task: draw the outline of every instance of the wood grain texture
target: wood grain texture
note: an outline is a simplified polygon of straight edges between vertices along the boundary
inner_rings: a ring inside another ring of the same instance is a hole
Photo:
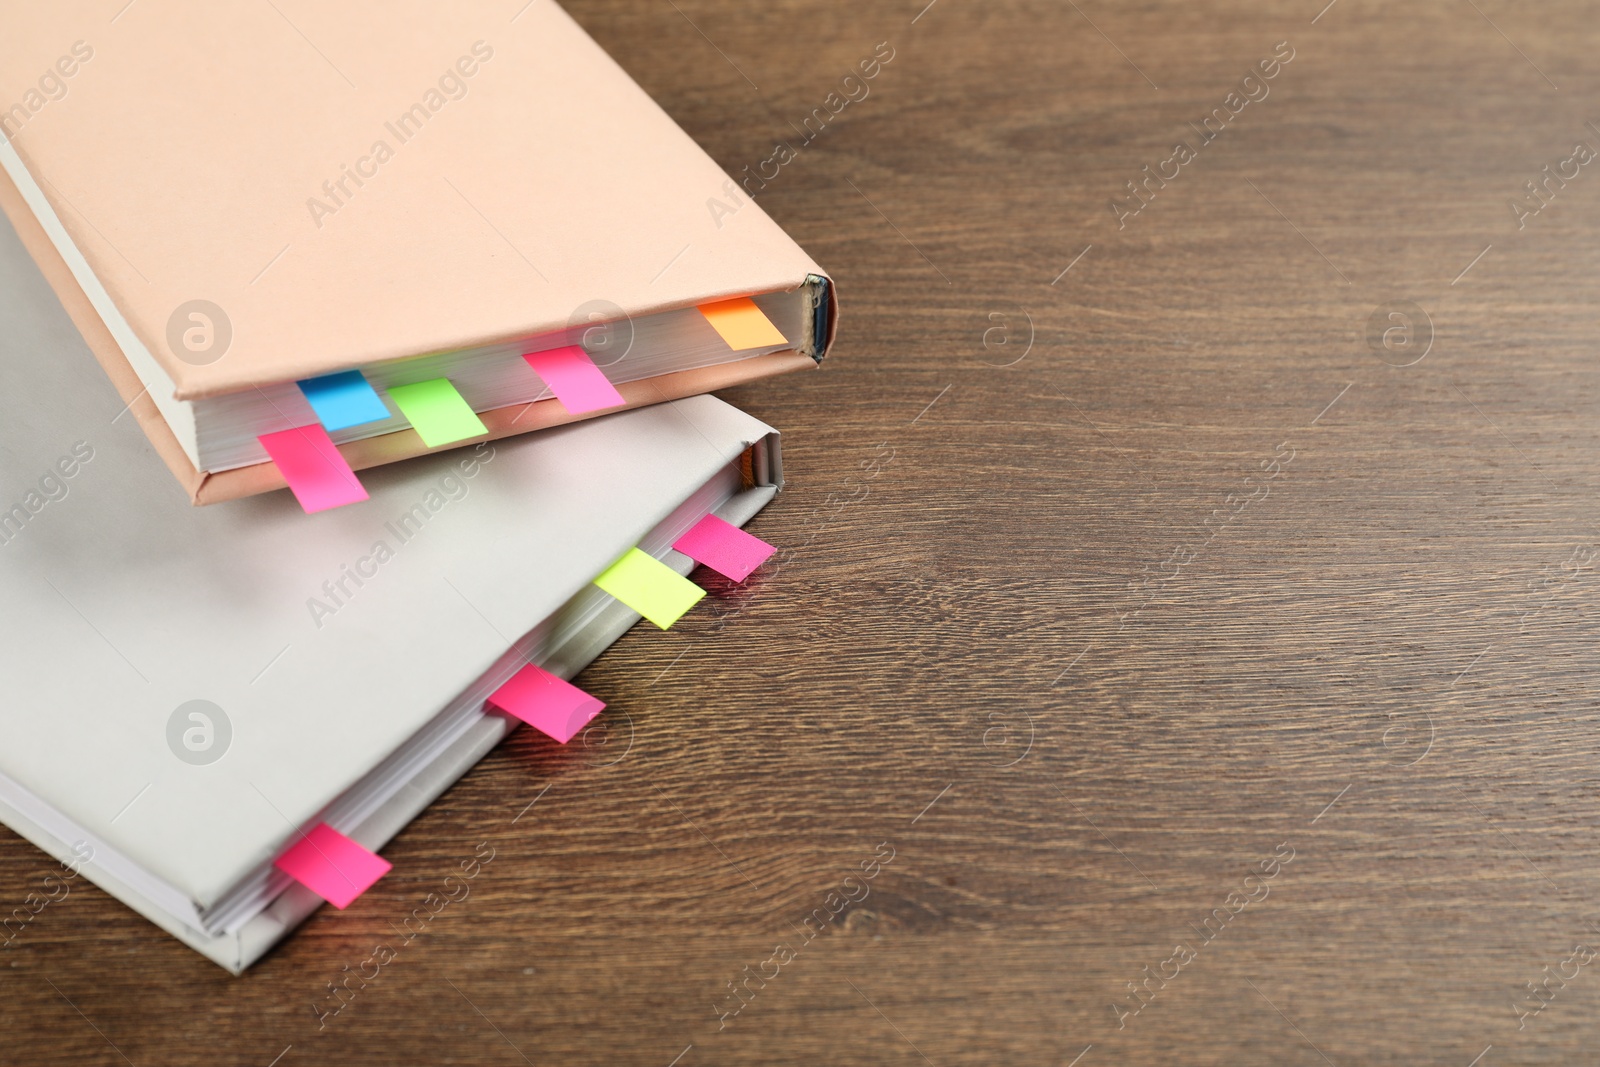
[[[583,676],[609,726],[566,750],[517,734],[385,850],[396,870],[347,913],[325,912],[236,981],[90,886],[45,911],[0,961],[0,1062],[23,1064],[682,1064],[1571,1064],[1595,1060],[1600,962],[1580,965],[1573,946],[1600,942],[1600,727],[1596,721],[1600,569],[1599,168],[1584,165],[1521,230],[1508,202],[1581,141],[1600,147],[1600,4],[1588,2],[1284,0],[881,3],[579,0],[570,10],[732,174],[767,158],[881,41],[895,58],[763,191],[759,202],[836,275],[844,308],[839,342],[824,371],[741,388],[728,398],[784,430],[790,487],[752,528],[789,552],[744,589],[705,603],[669,633],[636,628]],[[1295,58],[1125,226],[1109,203],[1159,162],[1283,40]],[[480,876],[324,1025],[328,985],[364,960],[483,841],[496,851]],[[1434,334],[1425,358],[1367,343],[1369,317],[1405,301],[1425,309]],[[21,903],[49,866],[21,840],[0,833],[0,903]],[[869,894],[832,918],[829,893]]]

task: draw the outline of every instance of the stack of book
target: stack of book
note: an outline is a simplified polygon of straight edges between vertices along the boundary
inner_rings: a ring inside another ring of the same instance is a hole
[[[480,0],[395,12],[371,0],[295,22],[293,5],[138,6],[89,20],[76,5],[40,5],[9,16],[0,56],[0,137],[0,432],[0,666],[11,691],[0,707],[0,821],[236,974],[326,901],[343,909],[389,869],[378,850],[519,723],[566,744],[604,707],[570,679],[640,617],[666,629],[704,596],[689,576],[698,563],[740,582],[773,551],[740,529],[783,485],[778,432],[705,393],[819,363],[832,339],[837,309],[829,279],[552,0],[533,0],[517,12]]]

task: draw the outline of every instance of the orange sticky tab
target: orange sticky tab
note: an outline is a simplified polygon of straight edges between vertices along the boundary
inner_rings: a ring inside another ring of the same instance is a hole
[[[698,306],[697,308],[730,348],[736,351],[789,344],[785,337],[749,297],[741,297]]]

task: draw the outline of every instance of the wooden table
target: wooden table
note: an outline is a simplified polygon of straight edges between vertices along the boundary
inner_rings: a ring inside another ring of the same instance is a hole
[[[397,869],[348,913],[325,912],[237,981],[89,885],[50,909],[0,962],[0,1061],[9,1064],[938,1064],[1575,1064],[1600,1060],[1600,725],[1596,725],[1600,498],[1600,164],[1575,161],[1575,144],[1600,148],[1600,4],[1579,2],[1300,0],[856,3],[578,0],[571,11],[732,174],[793,149],[758,199],[836,277],[844,307],[839,343],[823,371],[739,390],[729,398],[784,430],[790,487],[752,528],[790,553],[748,589],[701,608],[671,633],[634,630],[581,679],[608,704],[609,732],[560,753],[524,733],[502,747],[385,850]],[[328,991],[463,861],[491,848],[483,875],[333,1015]],[[0,901],[19,902],[50,867],[41,853],[0,833]],[[649,168],[620,145],[600,145],[591,163]],[[869,81],[842,81],[873,54],[892,55]],[[802,144],[814,108],[827,124]]]

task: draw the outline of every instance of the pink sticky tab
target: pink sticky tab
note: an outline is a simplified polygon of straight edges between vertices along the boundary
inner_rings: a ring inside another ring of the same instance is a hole
[[[533,665],[526,665],[488,698],[489,703],[543,732],[563,745],[605,707],[604,703],[568,682]]]
[[[286,852],[275,861],[274,865],[342,911],[393,867],[390,863],[325,824],[319,824],[304,835]]]
[[[583,348],[575,345],[524,355],[524,359],[555,394],[569,413],[578,414],[624,405],[626,401],[595,364]]]
[[[313,513],[368,499],[368,494],[321,424],[307,426],[260,436],[258,440],[266,450],[306,513]]]
[[[742,582],[775,552],[775,547],[716,516],[708,514],[673,544],[673,548],[735,582]]]

